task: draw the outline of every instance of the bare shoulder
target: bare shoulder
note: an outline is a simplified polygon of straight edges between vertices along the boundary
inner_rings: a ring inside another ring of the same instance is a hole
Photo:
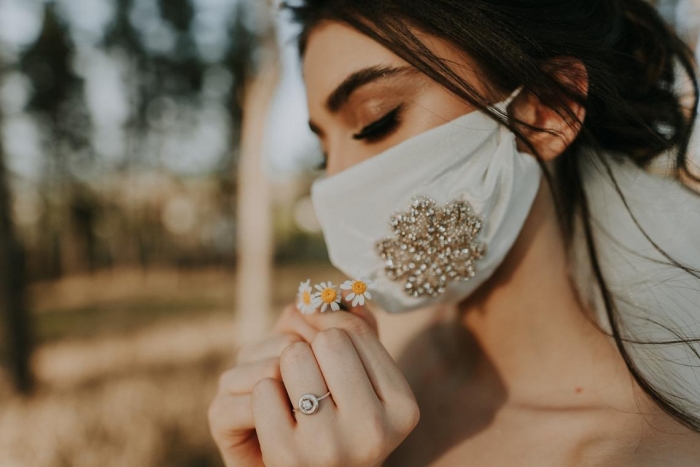
[[[676,467],[690,467],[700,466],[700,434],[673,422],[671,426],[659,428],[649,427],[649,431],[652,431],[640,453],[637,465],[641,467],[661,466]]]
[[[607,430],[600,430],[607,436],[600,436],[592,438],[581,446],[579,453],[577,465],[584,467],[601,466],[614,466],[623,465],[633,467],[695,467],[700,466],[700,434],[689,429],[672,420],[667,415],[658,415],[651,417],[638,417],[641,421],[640,430],[626,430],[631,436],[615,436]]]

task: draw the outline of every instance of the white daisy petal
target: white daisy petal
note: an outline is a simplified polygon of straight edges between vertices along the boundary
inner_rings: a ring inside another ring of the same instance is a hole
[[[330,306],[333,311],[339,311],[340,308],[338,304],[335,301],[331,303]]]
[[[361,297],[361,295],[356,295],[352,301],[352,306],[355,307],[356,307]]]
[[[364,306],[365,304],[365,296],[363,295],[359,295],[359,301],[358,301],[360,306]]]
[[[345,297],[346,301],[350,302],[350,301],[357,295],[353,292],[350,293],[346,295],[348,296]]]
[[[364,296],[368,299],[372,299],[372,297],[370,293],[371,292],[366,291],[364,294]]]
[[[325,312],[328,305],[325,303],[323,303],[321,307],[321,313]]]

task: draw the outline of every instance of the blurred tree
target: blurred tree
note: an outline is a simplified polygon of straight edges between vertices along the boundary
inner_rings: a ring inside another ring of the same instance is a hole
[[[132,23],[130,17],[133,6],[133,0],[116,0],[115,14],[105,33],[103,42],[101,46],[108,51],[122,56],[125,62],[126,70],[124,77],[129,94],[130,111],[124,126],[126,139],[124,165],[126,169],[132,162],[136,162],[141,143],[146,133],[147,124],[146,113],[148,108],[149,80],[144,76],[149,68],[149,58],[142,42],[141,36]]]
[[[14,385],[19,392],[28,393],[33,389],[33,379],[30,367],[31,344],[29,318],[25,300],[25,282],[24,251],[15,232],[12,219],[12,203],[9,185],[9,179],[5,164],[2,135],[0,130],[0,343],[4,345],[0,349],[0,358],[3,364],[8,367],[13,378]],[[2,114],[0,110],[0,129],[2,128]],[[0,84],[2,81],[2,71],[0,67]]]
[[[46,3],[43,23],[39,38],[20,56],[19,68],[27,77],[33,89],[26,109],[38,123],[44,134],[44,152],[47,156],[44,161],[43,189],[48,207],[45,213],[55,213],[63,211],[62,204],[69,206],[73,204],[73,189],[76,184],[74,173],[76,169],[83,172],[94,162],[91,140],[91,120],[85,101],[83,79],[73,70],[74,46],[68,28],[57,14],[54,3]],[[79,254],[89,242],[79,236],[86,229],[76,228],[73,224],[74,217],[63,218],[55,216],[44,219],[45,229],[43,233],[53,248],[52,260],[48,268],[52,277],[60,276],[66,268],[80,269],[80,263],[91,263],[90,258],[80,259]]]
[[[147,46],[143,32],[134,27],[132,16],[134,5],[133,0],[117,0],[115,15],[104,37],[102,46],[107,52],[119,54],[126,60],[127,71],[125,75],[131,106],[129,117],[125,125],[127,136],[131,143],[127,149],[126,167],[137,164],[141,159],[143,144],[149,132],[161,133],[161,120],[164,102],[171,102],[182,107],[195,107],[199,102],[199,96],[206,67],[199,56],[191,29],[194,11],[190,0],[159,0],[161,20],[170,25],[175,36],[175,44],[170,50],[155,50]]]
[[[222,166],[222,171],[226,174],[234,174],[234,168],[238,160],[238,156],[241,140],[241,132],[243,117],[243,106],[249,83],[256,72],[257,64],[256,60],[265,31],[255,33],[249,28],[247,19],[251,13],[247,4],[241,1],[237,3],[229,23],[229,38],[227,50],[224,60],[224,64],[231,74],[233,83],[230,92],[230,98],[228,108],[232,122],[231,147],[230,156]]]
[[[84,95],[84,81],[74,70],[73,63],[75,46],[72,41],[68,29],[57,14],[53,3],[47,3],[41,32],[37,40],[20,57],[20,69],[29,79],[32,86],[32,91],[27,110],[37,118],[46,128],[48,137],[46,145],[47,154],[51,157],[48,166],[50,179],[64,179],[70,176],[69,164],[84,164],[92,161],[85,159],[91,157],[91,122]]]
[[[128,71],[125,76],[130,94],[130,113],[124,127],[128,147],[125,168],[131,169],[153,156],[145,154],[146,142],[154,136],[162,141],[170,136],[163,129],[163,123],[180,125],[184,131],[190,129],[201,111],[207,104],[203,87],[206,74],[215,68],[230,74],[229,84],[222,97],[229,116],[229,147],[221,154],[216,175],[220,192],[220,210],[232,218],[237,184],[234,170],[238,160],[245,89],[253,70],[259,36],[250,27],[250,4],[243,0],[236,3],[227,18],[228,30],[219,60],[206,59],[197,44],[193,24],[196,12],[192,0],[158,0],[159,21],[166,25],[174,39],[172,47],[154,48],[148,44],[147,34],[134,25],[133,16],[135,5],[133,0],[116,0],[116,11],[112,22],[108,28],[102,46],[107,51],[124,57]],[[168,116],[168,109],[177,109],[175,121],[163,122]],[[150,236],[142,232],[135,236],[142,239]],[[141,255],[144,266],[149,262],[147,256]]]

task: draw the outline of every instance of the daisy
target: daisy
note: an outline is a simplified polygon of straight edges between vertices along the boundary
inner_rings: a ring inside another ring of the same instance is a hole
[[[297,302],[297,308],[304,314],[311,314],[315,312],[317,307],[314,304],[314,299],[312,292],[312,288],[310,284],[310,279],[306,279],[308,280],[300,283],[298,291]]]
[[[369,300],[371,299],[371,295],[367,289],[374,286],[373,282],[367,278],[362,278],[357,280],[346,280],[339,288],[352,291],[345,298],[346,301],[351,302],[353,307],[359,305],[364,307],[365,299]]]
[[[316,306],[321,306],[321,312],[325,312],[328,306],[334,311],[338,311],[340,308],[339,304],[341,300],[341,296],[336,287],[330,282],[325,282],[315,285],[315,288],[319,291],[315,293],[314,304]]]

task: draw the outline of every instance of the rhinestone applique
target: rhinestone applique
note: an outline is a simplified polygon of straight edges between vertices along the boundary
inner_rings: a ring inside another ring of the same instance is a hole
[[[476,274],[475,262],[486,254],[486,245],[476,239],[482,228],[482,219],[475,214],[467,200],[455,200],[442,207],[438,207],[435,201],[427,197],[413,197],[409,211],[395,213],[390,220],[393,235],[380,240],[375,244],[378,253],[385,262],[385,271],[390,280],[404,282],[404,290],[409,296],[420,297],[425,295],[436,297],[445,293],[448,283],[456,281],[467,281]]]

